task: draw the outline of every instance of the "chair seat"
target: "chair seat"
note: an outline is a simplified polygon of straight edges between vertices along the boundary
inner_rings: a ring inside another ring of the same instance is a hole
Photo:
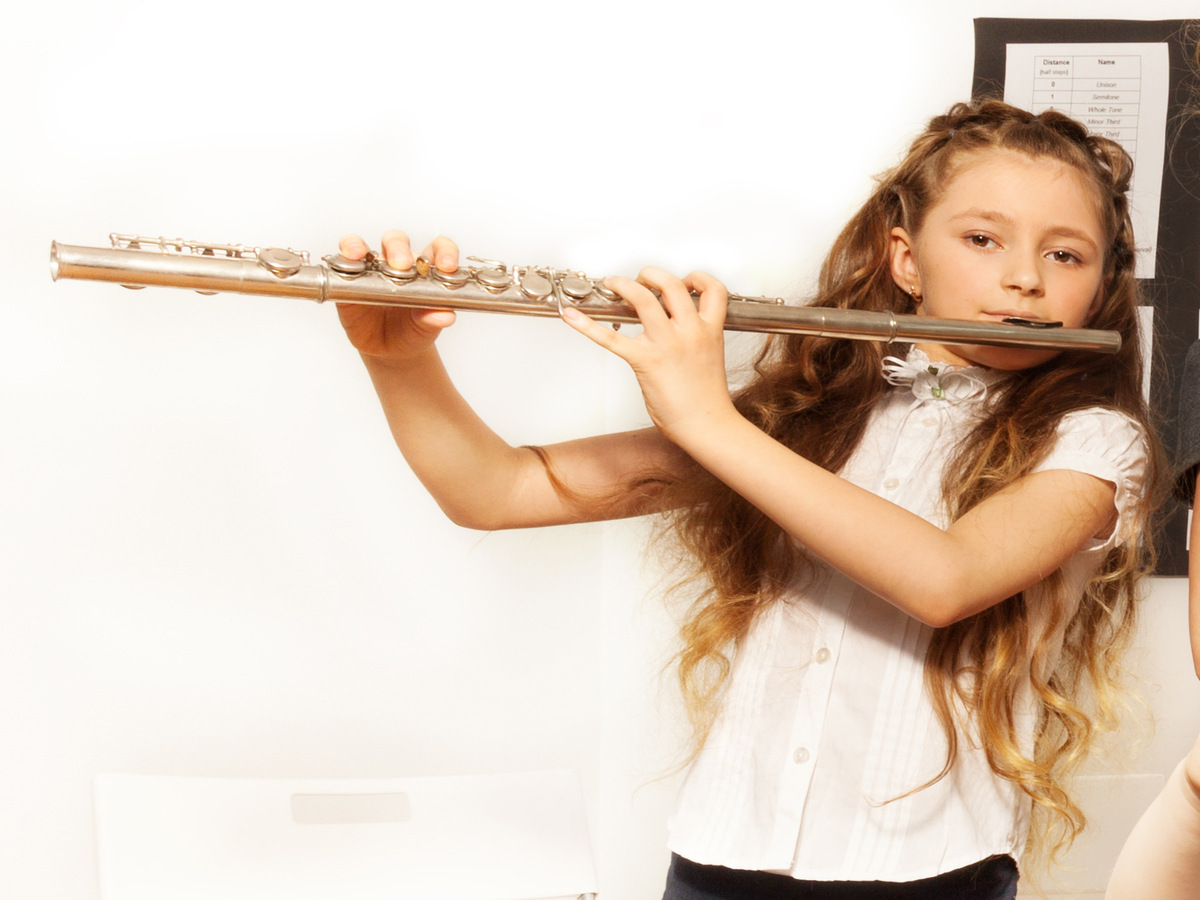
[[[427,900],[571,900],[597,892],[579,781],[571,770],[490,775],[348,780],[234,779],[112,774],[98,776],[94,785],[101,900]]]

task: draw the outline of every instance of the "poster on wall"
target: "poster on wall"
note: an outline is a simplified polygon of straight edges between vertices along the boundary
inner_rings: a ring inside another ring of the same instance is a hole
[[[1092,20],[976,18],[973,96],[995,96],[1035,112],[1053,108],[1077,118],[1091,130],[1120,142],[1136,161],[1130,196],[1137,251],[1136,271],[1147,305],[1142,309],[1143,345],[1150,363],[1145,385],[1168,451],[1173,455],[1181,390],[1198,391],[1200,384],[1184,385],[1180,378],[1188,348],[1200,338],[1200,74],[1193,59],[1200,36],[1200,20]],[[1165,513],[1157,575],[1186,576],[1189,509],[1173,501]]]

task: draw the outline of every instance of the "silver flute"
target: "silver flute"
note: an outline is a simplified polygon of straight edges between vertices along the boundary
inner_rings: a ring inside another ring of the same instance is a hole
[[[511,266],[498,261],[471,257],[454,273],[443,273],[421,258],[409,269],[396,269],[374,254],[355,261],[334,253],[314,262],[307,251],[212,243],[111,233],[109,248],[51,243],[51,277],[110,282],[133,288],[160,286],[189,288],[205,294],[223,292],[296,298],[327,302],[482,311],[521,315],[558,317],[568,305],[614,326],[639,321],[635,310],[599,280],[580,272],[536,266]],[[724,328],[735,331],[794,334],[863,340],[944,343],[1118,352],[1121,334],[1109,331],[1062,328],[1060,324],[1011,317],[998,324],[882,312],[787,305],[782,299],[731,294]]]

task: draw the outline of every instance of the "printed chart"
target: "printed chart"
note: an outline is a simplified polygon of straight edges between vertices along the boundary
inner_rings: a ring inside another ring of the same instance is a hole
[[[1165,43],[1119,44],[1007,44],[1004,100],[1036,112],[1054,108],[1081,121],[1093,132],[1119,142],[1136,161],[1131,191],[1132,215],[1137,244],[1137,277],[1154,278],[1164,155],[1169,86],[1168,48]]]

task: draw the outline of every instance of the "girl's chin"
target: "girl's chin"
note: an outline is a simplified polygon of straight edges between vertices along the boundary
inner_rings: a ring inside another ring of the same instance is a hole
[[[999,347],[983,345],[918,345],[932,361],[945,363],[958,366],[976,366],[1005,371],[1019,371],[1035,367],[1055,357],[1061,351],[1041,349],[1029,349],[1018,347]]]

